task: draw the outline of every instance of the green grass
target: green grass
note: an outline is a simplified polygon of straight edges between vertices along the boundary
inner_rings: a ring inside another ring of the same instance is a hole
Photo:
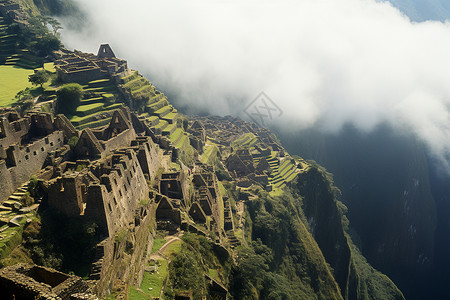
[[[91,103],[93,104],[82,105],[78,106],[76,112],[77,114],[86,115],[92,114],[98,111],[103,107],[103,103]]]
[[[172,243],[164,250],[163,255],[167,256],[165,257],[170,257],[177,254],[181,251],[181,246],[182,248],[183,241],[179,240],[176,241]]]
[[[189,138],[187,137],[189,136],[187,136],[183,134],[183,135],[175,145],[175,147],[179,149],[184,147],[184,146]]]
[[[32,84],[28,82],[28,76],[35,72],[32,70],[20,68],[14,66],[10,66],[2,65],[0,68],[0,107],[9,106],[15,102],[14,98],[17,93],[22,90],[28,87],[32,87]]]
[[[156,116],[151,116],[146,119],[153,125],[154,124],[155,124],[157,119],[160,119]]]
[[[209,268],[209,272],[208,272],[210,277],[214,279],[219,280],[219,279],[218,275],[217,270]]]
[[[130,81],[125,84],[124,83],[124,87],[133,91],[137,90],[145,86],[150,84],[149,81],[142,77],[139,77],[135,79]]]
[[[169,139],[173,142],[171,143],[175,143],[178,142],[180,138],[184,131],[182,130],[184,129],[178,128],[170,135]]]
[[[176,124],[169,124],[163,131],[163,135],[169,135],[175,131],[176,129]]]
[[[166,239],[162,238],[155,238],[153,242],[153,246],[151,252],[151,253],[155,253],[156,252],[166,243]]]
[[[104,118],[106,119],[102,119],[86,123],[77,127],[78,130],[81,130],[87,128],[94,128],[106,125],[110,123],[111,119],[112,118]]]
[[[171,111],[172,109],[172,107],[168,105],[166,106],[165,106],[161,108],[154,112],[155,115],[161,115],[167,112],[167,111]]]
[[[44,63],[44,64],[43,68],[48,71],[52,73],[56,73],[56,69],[55,68],[54,63]]]
[[[148,113],[152,113],[162,108],[163,107],[168,105],[169,103],[165,97],[156,102],[151,104],[146,105]]]
[[[163,117],[164,119],[169,120],[173,120],[177,117],[178,113],[174,112],[171,112],[169,113]]]
[[[159,123],[155,126],[156,130],[158,128],[162,128],[166,126],[167,126],[168,122],[164,120],[160,120]]]
[[[206,145],[204,148],[204,152],[201,157],[201,159],[202,163],[209,164],[213,163],[217,158],[217,154],[219,151],[218,147],[215,145]]]
[[[241,136],[236,140],[232,142],[232,146],[234,147],[243,148],[251,147],[253,145],[257,142],[257,137],[252,133],[248,133]]]
[[[137,290],[136,288],[131,286],[129,290],[128,296],[130,300],[151,299],[150,297],[155,297],[155,298],[159,297],[164,281],[167,276],[168,268],[168,264],[167,260],[163,259],[158,259],[158,271],[153,273],[151,272],[144,272],[142,282],[140,287],[141,291]],[[151,288],[151,290],[148,289]]]
[[[133,71],[133,73],[131,75],[123,77],[124,78],[121,78],[122,83],[125,84],[129,82],[130,81],[134,80],[138,76],[138,72],[137,71]]]
[[[97,114],[92,114],[88,115],[82,116],[75,115],[69,118],[69,119],[75,126],[79,126],[84,124],[87,123],[95,121],[94,116]],[[115,103],[117,104],[113,104],[107,107],[100,112],[104,113],[109,112],[123,105],[120,103]]]

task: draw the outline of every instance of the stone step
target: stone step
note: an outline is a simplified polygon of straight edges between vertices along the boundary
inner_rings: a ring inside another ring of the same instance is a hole
[[[13,208],[14,206],[18,204],[19,205],[21,205],[20,202],[13,200],[7,200],[3,202],[3,205],[9,207]]]
[[[2,205],[0,205],[0,211],[5,211],[3,212],[8,211],[12,211],[12,208],[11,207],[7,207]]]
[[[8,199],[12,201],[18,201],[22,200],[23,197],[22,196],[10,195]]]
[[[15,192],[11,195],[20,196],[25,196],[26,194],[26,192],[22,192],[18,191],[20,192]]]
[[[21,187],[17,189],[17,191],[26,193],[27,191],[28,193],[28,188],[24,187]]]

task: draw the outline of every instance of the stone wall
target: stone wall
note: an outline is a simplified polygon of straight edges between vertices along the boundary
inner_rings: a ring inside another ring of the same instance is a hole
[[[43,138],[23,147],[17,145],[9,147],[6,151],[7,160],[0,160],[0,201],[6,200],[9,196],[19,186],[28,180],[30,176],[39,172],[43,167],[47,157],[48,153],[54,151],[63,145],[64,136],[62,131],[56,131]]]
[[[49,182],[48,199],[49,205],[66,215],[72,217],[78,216],[83,213],[84,209],[85,196],[87,188],[85,182],[84,174],[77,173],[73,173],[63,177],[59,177]]]
[[[162,153],[156,144],[152,142],[152,140],[148,137],[139,137],[134,141],[132,142],[132,146],[137,147],[136,152],[137,157],[139,161],[141,168],[144,174],[148,174],[150,180],[155,178],[157,172],[160,167],[165,167],[162,157]]]
[[[112,151],[121,147],[130,146],[132,140],[136,139],[136,135],[133,128],[124,131],[120,133],[116,136],[110,139],[103,143],[102,143],[104,147],[104,153],[101,155],[104,156],[112,152]]]
[[[46,300],[55,299],[70,300],[72,294],[83,294],[91,299],[95,298],[92,294],[86,293],[90,286],[79,277],[72,275],[68,275],[49,268],[34,265],[18,264],[17,265],[6,267],[0,270],[0,294],[2,299],[13,299],[32,300],[39,299]]]
[[[21,140],[25,135],[27,135],[30,128],[30,124],[27,119],[20,119],[12,121],[9,120],[8,116],[2,116],[0,119],[0,148],[5,149]]]
[[[135,153],[131,150],[127,150],[122,154],[113,154],[111,170],[99,176],[100,183],[89,186],[85,213],[86,217],[98,223],[99,227],[102,229],[106,236],[112,236],[120,227],[125,227],[129,220],[133,217],[135,209],[141,200],[149,199],[149,190],[143,173]]]

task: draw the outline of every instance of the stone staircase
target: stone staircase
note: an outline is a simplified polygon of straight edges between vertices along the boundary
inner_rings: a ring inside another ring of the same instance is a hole
[[[13,194],[10,195],[8,199],[4,201],[0,207],[0,211],[12,211],[16,205],[16,209],[19,210],[23,199],[28,191],[30,184],[30,182],[28,181],[18,188],[16,190]],[[19,202],[19,205],[15,204]]]
[[[226,235],[229,243],[232,249],[233,248],[234,248],[241,245],[241,243],[236,237],[233,230],[229,230],[231,231],[226,231]]]
[[[210,199],[210,194],[208,188],[204,186],[201,186],[198,190],[198,198],[200,205],[204,211],[206,215],[212,215]]]
[[[224,227],[225,231],[232,230],[234,229],[233,217],[232,214],[231,205],[228,197],[224,197],[223,199],[224,207]]]
[[[104,251],[105,241],[103,241],[97,245],[96,250],[94,262],[93,264],[92,262],[89,278],[91,280],[99,280],[101,277],[101,273],[104,257]]]

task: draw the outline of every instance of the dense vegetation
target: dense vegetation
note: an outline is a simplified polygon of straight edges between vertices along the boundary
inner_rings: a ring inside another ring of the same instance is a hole
[[[57,107],[56,109],[57,113],[61,113],[71,115],[75,112],[80,103],[84,93],[83,89],[80,84],[75,83],[71,83],[65,85],[58,89],[57,96]]]

